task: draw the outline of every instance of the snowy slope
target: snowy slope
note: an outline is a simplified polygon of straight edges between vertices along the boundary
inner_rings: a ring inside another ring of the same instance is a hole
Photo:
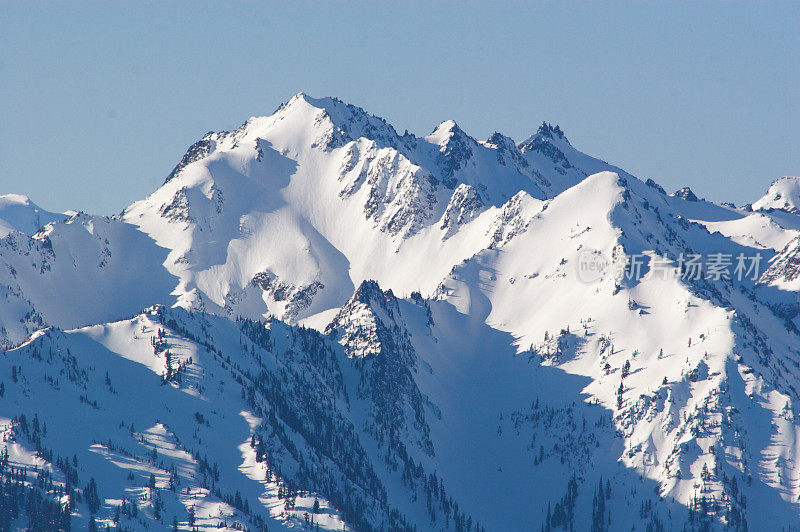
[[[797,528],[800,521],[800,331],[800,227],[795,178],[779,179],[750,210],[699,199],[686,187],[673,194],[573,148],[561,128],[546,123],[520,144],[498,132],[480,142],[447,120],[425,137],[398,133],[386,121],[334,98],[316,99],[300,93],[267,117],[252,117],[234,132],[210,132],[189,149],[159,189],[113,218],[46,213],[21,196],[0,197],[0,360],[0,411],[3,529],[66,522],[81,530],[95,522],[123,529],[178,528],[373,530],[632,530]],[[721,254],[731,258],[761,256],[760,267],[743,278],[680,276],[687,256]]]
[[[30,235],[35,233],[45,225],[49,223],[66,219],[67,215],[48,212],[31,202],[28,197],[17,194],[0,195],[0,237],[3,237],[14,231],[18,231]]]
[[[556,504],[573,473],[584,485],[612,479],[619,508],[637,509],[640,500],[622,496],[630,490],[656,502],[651,489],[615,461],[611,417],[601,406],[584,405],[567,395],[551,401],[552,390],[577,389],[566,375],[532,363],[527,356],[516,356],[507,336],[483,325],[464,338],[465,322],[473,321],[446,304],[399,300],[373,283],[364,283],[337,317],[331,329],[357,331],[344,346],[315,332],[278,323],[233,322],[209,316],[154,308],[129,320],[64,333],[49,329],[2,359],[3,393],[2,411],[13,465],[50,471],[62,489],[73,472],[72,486],[84,487],[94,478],[103,501],[94,514],[99,523],[138,527],[149,521],[187,525],[191,509],[198,525],[215,528],[219,522],[274,528],[301,525],[309,512],[321,529],[342,529],[342,518],[356,529],[447,529],[460,520],[492,530],[522,527],[544,520],[547,504]],[[87,504],[73,503],[73,525],[86,526],[92,513]],[[577,438],[562,432],[587,418],[593,428]],[[529,480],[529,475],[559,476],[558,489]],[[536,427],[536,416],[566,416],[553,426]],[[351,327],[366,320],[373,323],[372,333]],[[529,515],[521,521],[514,508],[529,507]],[[648,519],[632,519],[620,512],[621,522],[644,522]],[[400,343],[407,357],[394,360]],[[320,501],[321,512],[313,514],[313,500]],[[465,402],[463,392],[479,389]],[[487,490],[503,497],[486,498]],[[65,458],[75,466],[57,465]],[[156,487],[147,487],[152,473]],[[583,493],[580,506],[590,503]]]
[[[768,528],[792,522],[797,513],[775,500],[779,493],[790,502],[797,500],[796,425],[763,420],[793,420],[799,360],[797,330],[782,311],[759,299],[752,282],[687,282],[654,274],[652,263],[666,258],[674,264],[680,252],[719,250],[735,254],[753,252],[685,220],[655,191],[640,182],[621,179],[614,173],[595,175],[555,198],[544,212],[530,218],[527,230],[497,249],[482,252],[457,268],[440,289],[441,297],[466,314],[483,316],[487,324],[512,334],[521,350],[528,348],[545,363],[589,380],[582,391],[614,413],[614,421],[625,442],[620,460],[659,484],[659,492],[688,505],[701,496],[735,502],[721,506],[716,515],[721,520],[727,511],[745,512],[731,488],[732,477],[748,483],[747,498],[759,508],[771,508],[775,519]],[[644,251],[650,257],[638,276],[624,281],[610,271],[592,283],[580,278],[578,266],[587,251],[611,259]],[[712,472],[698,483],[705,467]]]
[[[754,210],[781,210],[795,214],[800,213],[800,178],[787,176],[773,182],[764,196],[751,205]]]
[[[571,148],[562,133],[546,125],[519,147],[498,133],[485,142],[473,140],[452,121],[443,122],[428,137],[402,136],[382,120],[334,99],[314,99],[300,93],[269,117],[251,118],[235,132],[212,133],[192,147],[161,189],[125,210],[123,220],[136,225],[171,252],[165,267],[181,279],[178,292],[190,303],[230,315],[262,316],[273,315],[292,321],[339,307],[361,281],[372,278],[405,295],[416,289],[429,294],[453,266],[491,243],[486,231],[496,226],[503,207],[521,191],[538,200],[567,188],[598,168],[610,167]]]
[[[131,315],[152,304],[168,301],[176,280],[162,267],[167,251],[158,247],[153,240],[132,226],[113,219],[76,213],[64,221],[51,222],[32,236],[15,231],[0,239],[0,335],[0,348],[18,344],[39,327],[47,325],[70,328],[120,319]]]

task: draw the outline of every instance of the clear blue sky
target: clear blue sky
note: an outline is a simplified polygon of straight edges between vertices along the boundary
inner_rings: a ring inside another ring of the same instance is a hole
[[[123,3],[48,3],[0,1],[0,193],[25,193],[45,208],[112,214],[157,188],[190,144],[209,130],[233,129],[251,115],[265,115],[300,90],[315,96],[335,95],[385,118],[399,129],[426,135],[440,121],[451,118],[478,139],[498,130],[521,141],[544,120],[560,124],[575,147],[621,166],[642,178],[652,177],[670,190],[688,184],[701,196],[740,203],[757,199],[775,176],[800,173],[800,3],[541,3],[323,3],[317,2],[274,4],[214,2]]]

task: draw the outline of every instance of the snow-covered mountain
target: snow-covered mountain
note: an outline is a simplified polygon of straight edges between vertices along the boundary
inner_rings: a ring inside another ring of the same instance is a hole
[[[795,214],[800,213],[800,182],[800,178],[787,176],[773,182],[766,194],[752,205],[753,210],[783,210]]]
[[[0,195],[0,236],[5,236],[15,231],[31,235],[35,233],[42,227],[48,223],[66,219],[68,215],[48,212],[32,202],[28,197],[17,194]]]
[[[234,132],[211,132],[192,145],[159,189],[114,217],[48,213],[21,196],[0,197],[0,408],[2,431],[0,529],[109,528],[391,530],[569,530],[776,529],[800,527],[800,330],[800,219],[796,178],[778,180],[764,198],[743,209],[699,199],[687,186],[673,194],[573,148],[561,128],[546,123],[520,144],[498,132],[480,142],[447,120],[425,137],[399,133],[385,121],[343,101],[298,94],[267,117],[252,117]],[[701,257],[703,270],[690,274]]]

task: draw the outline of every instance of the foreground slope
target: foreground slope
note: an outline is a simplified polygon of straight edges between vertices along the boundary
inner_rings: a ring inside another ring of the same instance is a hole
[[[312,521],[322,529],[386,530],[522,529],[543,523],[551,506],[563,507],[562,523],[591,523],[593,490],[604,478],[615,486],[604,518],[622,526],[668,519],[651,487],[616,462],[612,419],[605,409],[575,399],[584,383],[515,354],[506,335],[473,322],[446,303],[399,299],[370,282],[362,284],[330,325],[328,335],[280,323],[234,322],[212,316],[157,307],[129,320],[67,332],[48,329],[3,358],[0,373],[13,376],[3,382],[2,414],[10,468],[34,485],[45,478],[43,494],[70,506],[72,526],[83,527],[93,517],[100,524],[137,528],[175,521],[181,526],[219,527],[291,528]],[[85,495],[91,482],[102,496],[94,509]],[[645,499],[658,508],[632,519]],[[561,479],[543,484],[533,478]],[[571,434],[580,425],[584,433]]]

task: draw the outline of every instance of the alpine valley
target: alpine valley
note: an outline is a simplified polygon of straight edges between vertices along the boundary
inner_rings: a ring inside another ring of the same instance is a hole
[[[481,142],[446,120],[425,137],[399,133],[386,121],[334,98],[316,99],[300,93],[266,117],[252,117],[233,132],[211,132],[192,145],[158,190],[112,217],[47,212],[19,194],[0,197],[0,530],[352,530],[356,531],[755,530],[800,529],[800,178],[782,177],[754,204],[740,208],[699,199],[687,188],[673,194],[573,148],[561,128],[545,124],[522,143],[498,133]],[[656,263],[677,269],[686,254],[763,257],[757,276],[656,275]],[[623,266],[643,257],[638,270],[606,268],[589,280],[580,269],[588,255]]]

